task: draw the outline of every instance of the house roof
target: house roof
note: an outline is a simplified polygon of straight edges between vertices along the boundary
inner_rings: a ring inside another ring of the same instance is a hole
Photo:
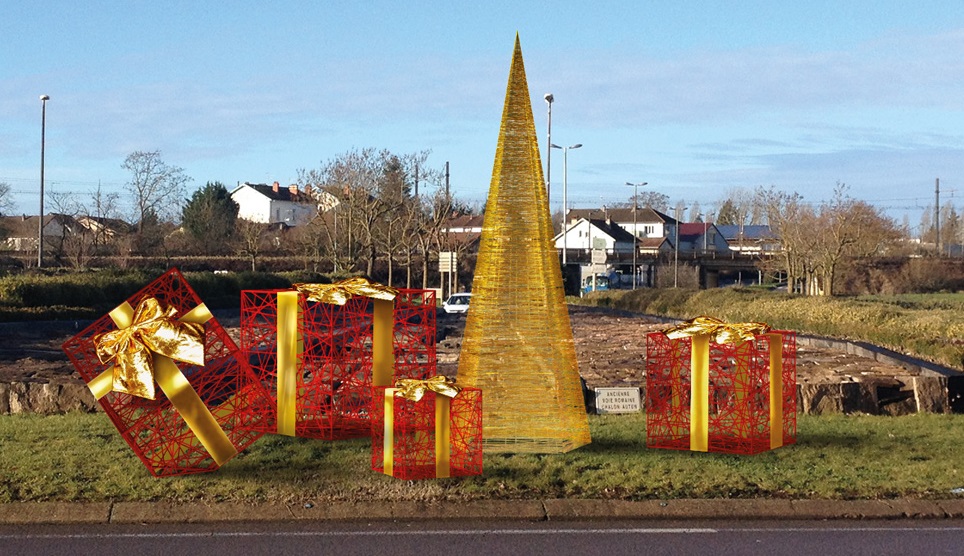
[[[615,241],[632,243],[634,240],[634,236],[616,223],[610,220],[596,219],[591,219],[591,224],[614,239]]]
[[[570,221],[585,218],[598,217],[604,214],[609,220],[619,223],[631,223],[634,221],[633,214],[633,208],[628,208],[581,209],[570,209],[567,214]],[[635,221],[639,224],[654,223],[675,224],[677,220],[665,214],[650,207],[639,207],[636,212],[636,217]]]
[[[39,216],[25,216],[10,216],[0,217],[0,227],[6,232],[9,237],[37,237],[39,226]],[[44,228],[55,222],[67,227],[78,225],[78,223],[73,217],[57,213],[53,213],[44,215]]]
[[[303,192],[296,189],[293,194],[291,190],[291,186],[278,186],[275,192],[275,185],[261,184],[253,184],[246,182],[231,191],[232,195],[244,187],[248,187],[253,189],[259,193],[272,200],[285,201],[303,203],[312,203],[315,201]]]
[[[638,244],[640,249],[649,250],[657,250],[664,244],[669,244],[668,238],[664,237],[645,237],[638,240]]]
[[[484,215],[460,215],[449,219],[445,225],[446,229],[482,228],[484,221]]]
[[[94,223],[105,229],[109,230],[115,233],[128,233],[134,228],[131,224],[119,219],[91,216],[81,216],[77,219],[84,225],[85,221]],[[87,225],[85,226],[89,228],[91,226]]]
[[[772,231],[768,225],[744,225],[742,228],[742,238],[745,240],[763,240],[776,239],[776,235]],[[740,238],[740,225],[715,225],[721,235],[728,241],[736,240]]]
[[[695,223],[680,223],[678,227],[680,241],[694,241],[703,237],[713,225],[712,223],[697,222]]]

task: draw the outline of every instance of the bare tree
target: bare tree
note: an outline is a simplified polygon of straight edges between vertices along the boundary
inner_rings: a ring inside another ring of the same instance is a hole
[[[184,172],[182,168],[168,165],[162,160],[160,151],[135,151],[128,155],[121,167],[131,172],[131,178],[127,185],[127,189],[131,195],[135,211],[134,217],[137,222],[137,230],[139,234],[143,232],[145,220],[150,220],[152,215],[158,219],[174,221],[180,216],[181,204],[185,195],[185,186],[192,180]]]
[[[257,259],[267,246],[267,242],[266,233],[269,229],[269,225],[248,220],[242,219],[236,220],[237,248],[238,254],[248,258],[250,262],[252,272],[257,271]]]
[[[5,182],[0,182],[0,216],[7,215],[9,211],[11,211],[13,207],[12,194],[10,185]]]

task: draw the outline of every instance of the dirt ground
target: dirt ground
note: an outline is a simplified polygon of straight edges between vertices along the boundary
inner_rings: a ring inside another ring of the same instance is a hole
[[[667,326],[638,315],[610,310],[572,306],[570,312],[580,372],[589,387],[618,386],[639,386],[643,384],[647,333]],[[21,382],[45,382],[67,380],[72,376],[79,380],[60,348],[62,343],[90,323],[80,322],[44,322],[40,323],[0,323],[0,383]],[[908,376],[908,371],[899,367],[883,365],[873,360],[836,351],[800,346],[798,350],[798,383],[846,382],[872,380],[885,381]],[[458,353],[465,317],[461,315],[447,315],[440,312],[438,322],[440,341],[438,347],[439,374],[456,375]],[[215,312],[216,316],[236,340],[239,335],[237,314]]]

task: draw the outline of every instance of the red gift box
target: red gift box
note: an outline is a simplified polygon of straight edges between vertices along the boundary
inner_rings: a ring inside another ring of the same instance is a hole
[[[266,417],[260,424],[264,432],[330,440],[369,436],[371,426],[372,386],[389,386],[396,377],[422,378],[436,374],[436,305],[434,291],[386,288],[357,278],[337,284],[307,286],[322,288],[337,288],[350,281],[383,290],[382,294],[349,294],[332,301],[312,301],[312,295],[293,290],[244,290],[241,297],[242,319],[241,346],[243,355],[271,395],[271,403],[258,409]]]
[[[268,395],[248,366],[240,360],[238,347],[208,310],[177,269],[171,269],[115,309],[63,344],[64,350],[126,442],[154,476],[182,475],[215,470],[262,435],[256,423],[262,416],[245,410],[248,403],[266,403]],[[164,330],[175,330],[174,334],[197,334],[191,342],[178,335],[178,349],[165,344]],[[142,365],[149,360],[148,367],[137,367],[137,374],[131,365]],[[193,349],[194,357],[183,357]]]
[[[746,341],[719,343],[706,335],[670,339],[664,332],[649,333],[647,339],[646,395],[647,441],[648,447],[740,454],[754,454],[796,442],[796,357],[795,334],[789,331],[770,331],[753,335]]]
[[[404,388],[375,388],[372,427],[372,470],[406,480],[482,475],[482,391],[476,388],[461,388],[455,396],[426,389],[418,400],[404,397]],[[425,384],[436,379],[399,381],[399,387],[407,382]]]

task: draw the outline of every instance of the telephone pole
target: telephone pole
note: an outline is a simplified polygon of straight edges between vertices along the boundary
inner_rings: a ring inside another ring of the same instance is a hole
[[[935,231],[936,235],[935,242],[938,257],[942,253],[940,230],[940,185],[939,178],[935,178]]]

